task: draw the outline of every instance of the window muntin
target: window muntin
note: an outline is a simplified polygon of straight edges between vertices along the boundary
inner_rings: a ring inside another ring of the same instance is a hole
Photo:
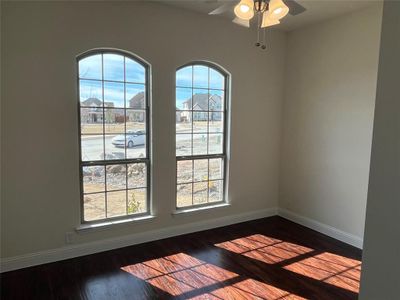
[[[207,205],[225,201],[224,197],[225,193],[226,145],[226,93],[227,75],[219,69],[208,64],[199,63],[185,66],[176,71],[176,147],[177,167],[176,205],[178,209],[188,207]]]
[[[121,51],[102,50],[86,54],[78,58],[80,147],[81,195],[82,222],[98,222],[103,220],[124,218],[128,216],[147,214],[149,210],[149,175],[150,169],[149,152],[149,119],[148,78],[149,67],[143,62],[131,55]]]

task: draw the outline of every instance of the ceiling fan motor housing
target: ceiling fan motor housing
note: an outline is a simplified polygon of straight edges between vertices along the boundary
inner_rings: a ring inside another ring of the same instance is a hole
[[[269,2],[269,0],[254,0],[254,11],[258,13],[262,13],[268,10]]]

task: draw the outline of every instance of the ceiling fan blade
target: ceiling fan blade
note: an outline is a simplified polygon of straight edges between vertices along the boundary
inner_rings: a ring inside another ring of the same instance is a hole
[[[289,14],[294,16],[302,13],[307,10],[306,9],[306,8],[298,3],[294,0],[283,0],[284,3],[288,6],[289,10]]]
[[[232,21],[232,22],[241,26],[243,26],[249,28],[250,26],[250,21],[248,20],[243,20],[238,18],[234,18]]]
[[[232,5],[232,3],[228,2],[230,3],[226,3],[220,6],[207,14],[212,15],[218,15],[223,13],[229,10],[230,10],[230,9]]]

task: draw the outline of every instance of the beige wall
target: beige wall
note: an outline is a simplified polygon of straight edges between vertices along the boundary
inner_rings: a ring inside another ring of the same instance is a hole
[[[282,152],[280,182],[280,207],[294,213],[359,237],[363,237],[372,133],[373,115],[375,99],[381,16],[381,5],[376,5],[362,11],[354,13],[292,32],[288,36],[283,123]]]
[[[154,4],[145,4],[137,2],[94,2],[25,3],[15,2],[2,2],[1,31],[2,88],[1,93],[1,174],[2,178],[1,201],[1,257],[5,258],[65,246],[65,233],[73,231],[79,222],[78,122],[77,113],[75,56],[89,49],[100,47],[114,47],[133,52],[151,63],[153,79],[153,206],[157,219],[148,222],[122,225],[107,230],[71,236],[75,244],[143,232],[154,229],[276,207],[278,202],[278,184],[281,111],[281,95],[283,88],[284,58],[286,38],[284,33],[270,32],[268,52],[254,47],[255,33],[235,25],[229,21]],[[184,217],[172,217],[171,212],[174,206],[175,185],[174,138],[175,123],[174,76],[175,68],[192,60],[208,60],[221,65],[232,73],[232,124],[229,198],[232,206]]]
[[[400,250],[400,150],[400,102],[399,93],[400,61],[399,57],[400,49],[400,2],[386,1],[383,14],[381,45],[373,137],[366,221],[360,299],[398,299],[399,295],[400,278],[399,274],[400,264],[399,256]]]

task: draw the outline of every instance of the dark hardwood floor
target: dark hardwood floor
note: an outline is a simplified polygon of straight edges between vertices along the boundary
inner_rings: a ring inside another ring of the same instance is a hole
[[[279,217],[272,217],[263,219],[128,247],[120,249],[1,274],[1,299],[276,299],[357,299],[358,294],[361,265],[361,251],[355,248]]]

